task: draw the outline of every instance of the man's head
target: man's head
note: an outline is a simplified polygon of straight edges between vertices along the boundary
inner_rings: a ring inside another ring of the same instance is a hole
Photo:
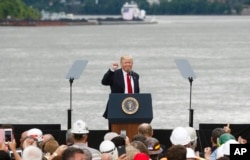
[[[148,150],[150,156],[153,155],[160,155],[158,154],[162,153],[163,149],[162,149],[160,144],[158,140],[159,139],[157,139],[153,137],[148,137],[145,142],[146,144],[146,146]]]
[[[88,134],[89,132],[87,125],[84,121],[81,120],[77,120],[73,125],[72,130],[71,128],[71,133],[76,134]]]
[[[217,146],[218,142],[217,144],[217,140],[223,133],[224,135],[225,131],[223,128],[217,128],[213,129],[213,130],[211,134],[211,142],[213,146]]]
[[[27,135],[27,137],[29,137],[28,139],[26,138],[27,141],[25,141],[30,143],[31,144],[35,144],[36,142],[38,148],[39,147],[41,150],[43,143],[43,133],[40,129],[36,128],[31,128],[33,129],[28,130]],[[35,139],[35,143],[34,141]]]
[[[73,139],[74,143],[81,141],[84,143],[87,141],[87,136],[89,132],[87,125],[84,121],[80,120],[77,120],[73,125],[72,130],[71,128],[71,132],[73,135]]]
[[[173,129],[172,134],[171,132],[170,140],[173,145],[177,145],[190,146],[190,137],[187,131],[184,127],[177,127]]]
[[[56,140],[52,139],[49,140],[45,142],[47,143],[44,143],[44,145],[42,149],[44,153],[48,153],[53,154],[59,146],[59,144]]]
[[[131,142],[135,141],[139,141],[145,144],[146,145],[145,143],[146,139],[146,137],[140,134],[137,134],[133,136],[131,140]]]
[[[166,155],[168,160],[186,160],[186,154],[187,152],[186,147],[185,147],[182,145],[174,145],[168,149]]]
[[[40,129],[36,128],[33,128],[27,131],[27,136],[34,138],[39,142],[42,142],[43,140],[43,133]]]
[[[115,144],[110,140],[105,140],[103,141],[102,141],[99,147],[99,151],[100,151],[102,155],[102,159],[109,160],[114,159],[118,159],[118,154]]]
[[[103,154],[104,153],[110,153],[111,155],[114,154],[115,150],[116,150],[116,146],[115,145],[111,140],[106,140],[102,141],[99,147],[99,151]]]
[[[41,160],[42,158],[42,151],[37,147],[33,146],[29,146],[27,147],[23,150],[22,159],[23,160]]]
[[[124,71],[129,72],[132,70],[133,64],[133,59],[131,55],[125,55],[127,56],[122,56],[120,60],[120,62],[121,66]]]
[[[139,125],[138,128],[138,134],[142,135],[146,137],[152,137],[153,135],[153,130],[151,125],[147,123],[143,123]]]
[[[48,133],[49,134],[44,134],[43,137],[43,143],[45,143],[50,140],[53,139],[51,140],[55,140],[54,136],[53,135]]]
[[[92,160],[92,155],[90,151],[88,150],[90,149],[84,148],[82,149],[84,153],[85,160]]]
[[[79,160],[85,160],[86,158],[84,155],[84,151],[82,149],[73,147],[70,147],[68,148],[63,152],[62,156],[62,160],[72,160],[70,159]]]

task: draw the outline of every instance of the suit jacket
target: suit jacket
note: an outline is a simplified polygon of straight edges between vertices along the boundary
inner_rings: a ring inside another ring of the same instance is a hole
[[[102,84],[105,85],[109,85],[111,90],[111,93],[124,93],[125,91],[125,87],[124,76],[122,70],[123,69],[118,69],[113,72],[110,70],[107,71],[104,75],[102,80]],[[140,92],[139,83],[139,75],[135,72],[131,72],[131,78],[133,78],[134,84],[134,93],[138,93]],[[103,115],[103,117],[107,118],[107,106],[106,109]]]

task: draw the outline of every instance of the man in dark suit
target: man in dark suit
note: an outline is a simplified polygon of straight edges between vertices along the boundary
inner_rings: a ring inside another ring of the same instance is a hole
[[[110,69],[105,73],[102,80],[102,84],[105,85],[110,86],[111,92],[112,93],[125,93],[129,94],[138,93],[140,92],[139,83],[139,76],[136,72],[132,71],[133,64],[133,60],[132,56],[128,55],[130,56],[122,56],[120,60],[121,69],[118,69],[119,65],[118,63],[112,63],[112,65]],[[106,109],[103,115],[103,117],[107,118],[107,106]],[[131,87],[130,85],[131,83]]]

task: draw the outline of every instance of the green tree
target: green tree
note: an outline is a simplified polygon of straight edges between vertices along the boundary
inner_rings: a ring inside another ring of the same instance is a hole
[[[21,0],[7,0],[9,1],[4,0],[0,0],[0,18],[2,19],[6,19],[4,18],[10,17],[16,19],[22,19],[29,18],[36,19],[40,18],[40,16],[39,12],[35,9],[31,7],[26,6]]]

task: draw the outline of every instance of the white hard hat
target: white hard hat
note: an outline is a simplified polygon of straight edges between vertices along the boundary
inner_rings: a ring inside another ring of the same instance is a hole
[[[110,140],[105,140],[100,144],[99,149],[99,151],[102,153],[110,153],[114,151],[115,149],[115,144]]]
[[[197,140],[197,135],[196,130],[192,127],[185,127],[185,128],[190,136],[190,141],[193,142]]]
[[[33,128],[29,130],[28,129],[27,136],[37,139],[38,142],[44,141],[43,140],[42,136],[43,138],[43,134],[41,130],[36,128]]]
[[[73,125],[72,130],[71,128],[71,133],[76,134],[88,134],[89,132],[87,125],[84,121],[81,120],[77,120]]]
[[[188,133],[185,128],[181,127],[176,127],[172,132],[170,138],[171,143],[175,145],[186,145],[190,143],[190,137]]]

